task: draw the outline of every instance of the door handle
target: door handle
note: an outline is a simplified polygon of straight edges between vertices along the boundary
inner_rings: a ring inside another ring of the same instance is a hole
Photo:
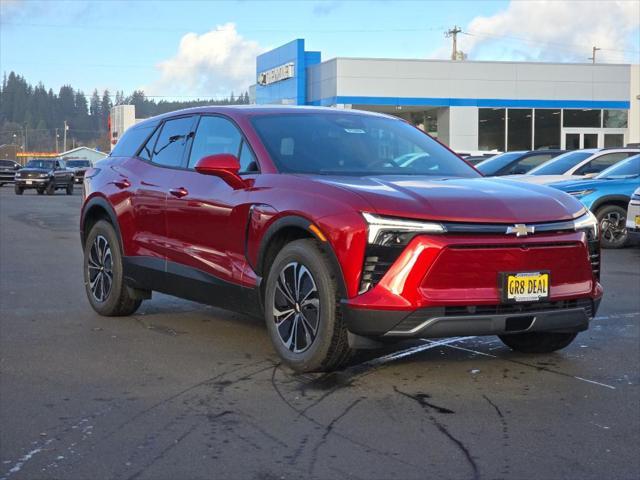
[[[117,187],[121,189],[125,189],[130,187],[131,185],[131,183],[126,179],[120,179],[122,180],[117,180],[112,183]]]
[[[178,198],[181,198],[187,195],[188,195],[188,191],[183,187],[178,187],[180,188],[174,188],[169,190],[169,193],[174,196]]]

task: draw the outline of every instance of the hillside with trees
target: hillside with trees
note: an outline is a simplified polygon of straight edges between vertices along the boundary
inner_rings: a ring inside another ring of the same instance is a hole
[[[17,144],[31,151],[56,151],[56,134],[58,138],[58,151],[62,150],[64,122],[68,123],[67,138],[67,148],[84,145],[104,151],[109,151],[108,118],[112,105],[131,104],[136,105],[136,118],[144,118],[184,108],[208,105],[245,104],[249,102],[248,92],[241,94],[237,97],[232,93],[228,99],[201,99],[186,101],[177,101],[157,100],[147,97],[142,90],[135,91],[128,95],[121,91],[116,91],[114,98],[108,90],[101,92],[94,90],[88,98],[83,91],[74,89],[71,85],[62,86],[57,93],[40,83],[34,86],[28,83],[26,79],[13,72],[4,75],[0,92],[0,144]]]

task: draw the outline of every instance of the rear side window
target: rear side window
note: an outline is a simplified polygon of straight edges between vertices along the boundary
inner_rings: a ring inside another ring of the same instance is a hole
[[[185,146],[189,137],[193,121],[193,117],[182,117],[175,119],[169,120],[165,122],[159,134],[158,139],[153,149],[152,162],[162,166],[173,167],[181,167],[183,158]]]
[[[144,160],[149,161],[152,159],[153,149],[157,141],[160,131],[159,127],[154,133],[147,141],[138,154],[138,157]]]
[[[191,151],[188,167],[193,168],[198,161],[205,156],[224,153],[231,154],[235,156],[239,156],[240,143],[242,139],[241,135],[237,128],[228,120],[222,117],[208,116],[202,116],[196,132]]]
[[[242,142],[240,157],[239,155],[240,169],[240,173],[250,173],[259,171],[258,165],[254,156],[249,146],[246,141]]]
[[[155,125],[151,125],[147,126],[129,128],[120,139],[112,151],[110,156],[119,157],[130,157],[134,156],[142,144],[152,132]]]
[[[609,167],[620,161],[625,159],[635,154],[632,152],[619,152],[617,153],[611,153],[602,155],[596,158],[579,168],[575,173],[577,175],[584,175],[596,173],[599,173]]]
[[[508,168],[507,174],[524,174],[533,168],[541,165],[551,159],[555,155],[551,154],[543,154],[539,155],[532,155],[524,158],[516,162]]]

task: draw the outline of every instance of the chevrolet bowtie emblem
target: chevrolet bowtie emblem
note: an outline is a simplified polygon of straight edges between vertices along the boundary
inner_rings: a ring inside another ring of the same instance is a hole
[[[516,224],[513,226],[509,226],[506,230],[506,234],[515,234],[517,237],[526,236],[535,232],[535,226],[528,226],[524,224]]]

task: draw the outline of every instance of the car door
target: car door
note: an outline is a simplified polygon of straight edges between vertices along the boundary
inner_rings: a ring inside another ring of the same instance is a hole
[[[220,177],[200,174],[194,170],[196,163],[204,156],[223,153],[237,155],[241,164],[240,172],[250,176],[258,170],[256,160],[251,148],[236,125],[226,117],[213,115],[203,115],[199,120],[184,169],[175,171],[167,201],[167,222],[170,262],[187,267],[192,273],[203,272],[224,283],[242,284],[244,272],[249,268],[244,254],[245,234],[250,205],[250,189],[234,189]]]
[[[66,185],[67,181],[67,171],[64,167],[64,163],[60,160],[56,160],[54,163],[54,180],[56,187],[63,185]]]
[[[135,158],[125,163],[122,168],[116,165],[115,170],[123,175],[123,187],[131,192],[131,205],[135,226],[132,240],[135,248],[135,255],[149,257],[150,267],[165,269],[167,255],[166,202],[172,176],[182,165],[185,150],[194,119],[193,115],[169,119],[159,126],[142,147]]]

